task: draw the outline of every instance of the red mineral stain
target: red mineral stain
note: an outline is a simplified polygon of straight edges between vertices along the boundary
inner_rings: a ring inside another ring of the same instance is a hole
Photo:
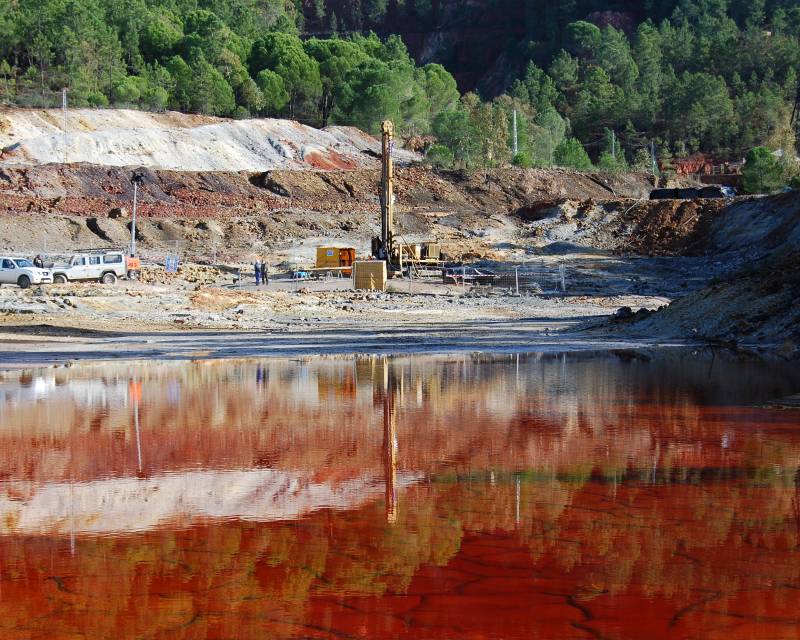
[[[314,151],[305,154],[304,159],[305,163],[316,169],[323,170],[353,170],[359,167],[353,159],[332,150],[327,150],[323,153]]]

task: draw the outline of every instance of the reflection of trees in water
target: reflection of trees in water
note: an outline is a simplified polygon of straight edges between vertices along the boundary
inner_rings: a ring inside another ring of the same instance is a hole
[[[485,561],[509,565],[508,575],[538,581],[537,591],[570,593],[588,610],[602,602],[606,616],[625,606],[655,597],[677,612],[711,591],[722,593],[714,608],[763,615],[782,606],[789,612],[797,592],[783,593],[778,585],[800,585],[800,568],[789,553],[799,544],[792,511],[794,482],[765,486],[721,478],[708,484],[683,486],[623,484],[615,487],[599,478],[520,477],[520,519],[517,523],[515,474],[445,479],[415,488],[404,494],[395,524],[387,523],[380,502],[346,513],[318,512],[300,521],[265,524],[226,522],[179,531],[159,531],[130,537],[81,539],[73,557],[62,543],[37,539],[0,541],[0,564],[3,568],[3,596],[0,609],[4,619],[22,619],[58,634],[60,624],[93,637],[111,637],[121,628],[134,637],[174,628],[194,618],[209,637],[258,637],[265,629],[280,630],[283,623],[318,624],[313,609],[319,597],[338,603],[344,595],[377,597],[408,592],[422,566],[447,566],[459,558],[462,548],[478,542],[490,551],[496,541],[509,540],[508,550],[525,549],[525,555],[496,552]],[[470,578],[473,595],[498,588],[493,580],[481,578],[481,565],[465,563],[477,572]],[[455,607],[460,596],[455,583],[444,581],[423,589],[452,595]],[[82,612],[74,619],[64,614],[65,609]],[[746,593],[744,604],[734,597]]]
[[[795,494],[792,503],[796,525],[798,538],[800,538],[800,466],[798,466],[795,476]]]

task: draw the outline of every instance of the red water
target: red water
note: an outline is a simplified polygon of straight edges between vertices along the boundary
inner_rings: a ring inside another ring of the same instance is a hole
[[[603,354],[482,358],[409,358],[94,366],[5,376],[0,386],[0,638],[800,638],[800,411],[764,404],[800,389],[797,369],[674,353],[651,360]]]

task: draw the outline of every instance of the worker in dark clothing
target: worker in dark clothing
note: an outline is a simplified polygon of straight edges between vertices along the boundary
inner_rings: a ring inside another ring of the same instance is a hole
[[[37,255],[33,260],[33,265],[38,268],[44,268],[44,266],[43,259],[41,255]]]
[[[261,264],[261,271],[262,281],[265,286],[269,284],[269,280],[268,265],[264,259]]]

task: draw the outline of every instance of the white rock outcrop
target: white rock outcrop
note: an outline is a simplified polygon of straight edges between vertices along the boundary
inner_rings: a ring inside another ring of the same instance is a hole
[[[264,171],[278,169],[356,169],[376,166],[380,148],[379,141],[360,130],[350,127],[333,127],[317,129],[290,120],[274,119],[233,120],[175,113],[152,113],[121,109],[117,110],[77,109],[68,112],[66,127],[60,110],[9,109],[0,111],[0,165],[33,165],[64,162],[65,154],[67,161],[110,166],[144,166],[156,169],[191,171]],[[395,153],[396,162],[407,163],[417,159],[416,154],[398,149]]]

